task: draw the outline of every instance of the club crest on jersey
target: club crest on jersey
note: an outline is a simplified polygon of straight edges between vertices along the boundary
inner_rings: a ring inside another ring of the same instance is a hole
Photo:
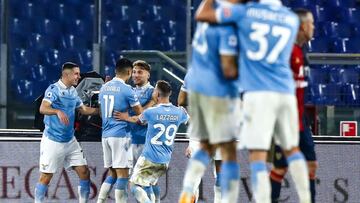
[[[224,16],[226,17],[230,17],[232,13],[232,12],[230,8],[225,7],[224,10]]]
[[[46,95],[46,97],[51,98],[52,96],[52,92],[48,92]]]

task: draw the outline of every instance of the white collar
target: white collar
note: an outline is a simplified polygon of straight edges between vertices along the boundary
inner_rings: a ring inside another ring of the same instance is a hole
[[[60,78],[58,82],[58,83],[60,87],[60,88],[64,89],[68,89],[68,88],[61,80]],[[68,87],[71,88],[71,87],[72,86]]]
[[[171,106],[173,104],[170,102],[168,103],[161,103],[157,105],[159,106]]]
[[[123,79],[116,77],[114,77],[113,80],[119,81],[125,84],[125,81]]]
[[[265,4],[267,4],[275,6],[281,6],[282,4],[280,0],[260,0],[260,3]]]
[[[136,89],[141,89],[142,90],[146,89],[151,86],[150,82],[146,83],[145,85],[141,86],[136,86]]]

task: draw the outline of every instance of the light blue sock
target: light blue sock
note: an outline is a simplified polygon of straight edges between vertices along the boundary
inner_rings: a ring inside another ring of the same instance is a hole
[[[209,164],[211,159],[209,155],[205,150],[201,149],[195,152],[195,153],[189,161],[185,175],[183,185],[183,192],[190,193],[190,194],[194,193],[195,189],[195,188],[204,174],[206,168]]]
[[[215,186],[220,187],[221,185],[221,173],[216,173]]]
[[[117,179],[111,176],[107,176],[105,180],[103,181],[111,185],[114,185],[115,184]]]
[[[35,193],[35,202],[37,203],[41,203],[45,199],[45,195],[47,191],[48,187],[49,186],[44,184],[38,183],[36,184]]]
[[[115,197],[116,201],[121,202],[126,202],[128,198],[127,187],[128,186],[128,182],[129,178],[117,178],[115,185]]]
[[[80,180],[79,187],[79,193],[80,199],[88,200],[89,199],[90,191],[90,180]]]
[[[160,191],[160,186],[158,185],[153,185],[152,187],[154,195],[155,195],[155,203],[161,202],[160,201],[160,197],[161,199],[160,194],[161,194]]]
[[[152,202],[149,196],[148,197],[148,192],[150,191],[146,191],[145,188],[141,187],[137,185],[132,185],[131,187],[131,191],[133,195],[137,201],[138,202],[148,203],[152,203]]]
[[[255,161],[250,163],[251,175],[251,183],[254,196],[254,197],[257,203],[258,202],[267,203],[271,201],[271,194],[270,177],[269,177],[266,165],[267,164],[263,161]]]
[[[229,202],[234,201],[232,202],[237,202],[239,187],[240,171],[240,167],[237,161],[225,161],[222,163],[221,170],[220,184],[221,186],[221,196],[222,202]]]

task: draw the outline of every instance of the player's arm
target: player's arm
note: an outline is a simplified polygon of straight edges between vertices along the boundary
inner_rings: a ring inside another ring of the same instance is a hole
[[[178,106],[186,107],[187,105],[187,92],[185,91],[181,88],[179,92],[179,94],[177,100]]]
[[[212,23],[216,23],[217,22],[216,13],[216,9],[215,11],[213,4],[214,6],[214,0],[204,0],[200,5],[198,8],[196,12],[195,19],[198,21],[203,21]]]
[[[42,114],[47,115],[57,115],[57,116],[61,122],[62,123],[65,125],[67,125],[69,124],[69,120],[67,115],[62,111],[58,109],[55,109],[51,107],[51,102],[50,102],[47,100],[43,100],[40,106],[39,112]]]
[[[78,110],[81,114],[86,115],[99,115],[100,113],[99,108],[95,108],[89,107],[85,105],[80,105],[82,106],[78,107]]]
[[[223,74],[226,79],[236,79],[238,76],[238,70],[237,57],[233,55],[221,55],[221,65]]]
[[[124,112],[114,111],[113,114],[113,116],[116,120],[121,121],[125,121],[133,123],[138,123],[139,119],[139,115],[133,116],[129,116],[128,112]]]

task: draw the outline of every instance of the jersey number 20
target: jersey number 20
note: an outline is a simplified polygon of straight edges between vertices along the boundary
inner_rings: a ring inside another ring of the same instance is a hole
[[[249,59],[256,61],[262,60],[266,57],[266,61],[271,64],[275,62],[278,58],[280,53],[288,43],[289,39],[291,35],[291,31],[289,28],[281,26],[271,26],[267,24],[255,22],[251,24],[251,28],[254,32],[251,32],[249,37],[253,41],[258,42],[259,46],[258,50],[256,51],[247,50],[246,54]],[[266,37],[269,33],[274,37],[279,37],[279,39],[276,43],[274,47],[272,48],[267,56],[266,55],[270,46]]]
[[[177,126],[174,124],[172,124],[167,127],[164,126],[166,125],[160,124],[155,124],[153,127],[160,130],[151,140],[151,144],[158,145],[162,145],[163,143],[168,146],[170,146],[173,144],[176,132],[177,132]],[[158,139],[160,139],[160,138],[164,133],[165,135],[166,140],[164,142]]]

